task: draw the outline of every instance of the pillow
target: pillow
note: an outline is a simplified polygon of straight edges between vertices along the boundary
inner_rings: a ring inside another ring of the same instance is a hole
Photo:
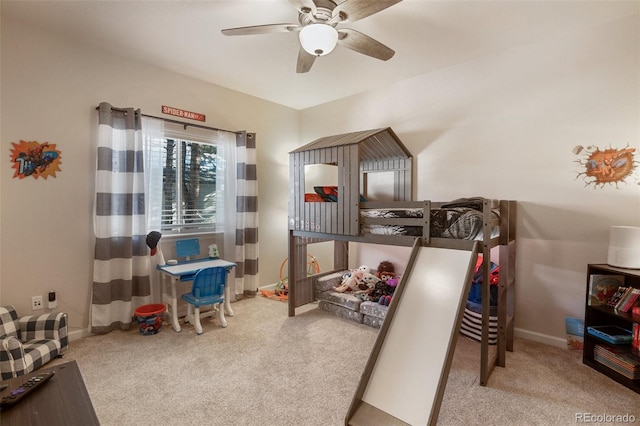
[[[319,196],[323,198],[324,201],[331,202],[337,202],[338,198],[338,193],[337,186],[314,186],[314,190]]]
[[[338,202],[338,193],[337,186],[314,186],[314,190],[319,196],[323,198],[324,201],[331,202]],[[366,202],[365,196],[361,195],[360,196],[359,202]]]
[[[304,201],[307,202],[324,202],[325,200],[319,195],[315,193],[305,193],[305,197]]]

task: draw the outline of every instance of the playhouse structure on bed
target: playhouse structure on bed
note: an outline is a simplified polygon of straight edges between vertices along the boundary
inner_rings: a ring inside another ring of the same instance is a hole
[[[289,315],[294,317],[296,308],[316,300],[315,284],[317,280],[348,269],[349,242],[371,243],[412,247],[418,237],[424,245],[435,244],[450,248],[462,245],[461,239],[480,241],[483,260],[497,254],[500,273],[498,288],[497,306],[490,306],[490,261],[483,261],[482,306],[478,318],[481,349],[480,383],[485,385],[495,366],[505,366],[506,351],[513,351],[513,315],[515,272],[515,244],[516,202],[509,200],[494,200],[477,197],[446,202],[412,201],[413,187],[413,157],[391,128],[382,128],[321,138],[290,152],[289,253],[288,259]],[[326,241],[334,241],[334,268],[315,275],[307,275],[307,245]],[[337,176],[337,184],[318,186],[309,194],[305,180],[305,168],[316,165],[334,166]],[[370,181],[381,182],[372,173],[384,173],[384,183],[389,200],[368,202]],[[490,337],[490,318],[497,318],[497,326],[493,324]]]

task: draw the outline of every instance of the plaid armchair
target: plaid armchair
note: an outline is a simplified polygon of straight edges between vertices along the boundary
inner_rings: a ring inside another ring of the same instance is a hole
[[[31,372],[57,357],[62,356],[68,347],[68,340],[67,317],[66,313],[53,313],[29,316],[18,318],[17,312],[13,306],[0,306],[0,371],[2,380],[27,374]]]

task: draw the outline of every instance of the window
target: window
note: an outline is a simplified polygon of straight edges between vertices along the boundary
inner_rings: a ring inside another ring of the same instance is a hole
[[[162,151],[163,177],[161,224],[161,231],[169,233],[177,233],[211,231],[216,231],[216,181],[217,145],[174,138],[165,138]]]
[[[225,226],[235,226],[233,219],[235,215],[235,133],[207,129],[165,122],[159,119],[143,117],[142,131],[145,156],[145,176],[146,228],[150,230],[158,230],[167,235],[177,234],[227,232]]]

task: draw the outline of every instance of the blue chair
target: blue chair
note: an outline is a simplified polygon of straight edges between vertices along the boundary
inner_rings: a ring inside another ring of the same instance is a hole
[[[188,303],[187,315],[184,323],[193,323],[198,335],[202,334],[203,332],[200,320],[200,306],[215,305],[215,309],[210,312],[206,312],[203,316],[210,316],[217,310],[220,323],[223,327],[227,327],[227,323],[224,314],[224,310],[222,305],[224,301],[227,272],[226,268],[222,267],[212,267],[199,270],[195,275],[191,292],[182,295],[182,299]]]

